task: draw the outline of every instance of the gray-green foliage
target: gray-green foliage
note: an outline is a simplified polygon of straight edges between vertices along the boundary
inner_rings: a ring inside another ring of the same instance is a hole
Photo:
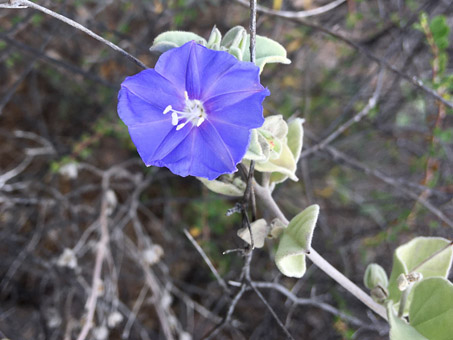
[[[250,61],[250,53],[249,48],[250,40],[250,36],[242,26],[235,26],[227,32],[223,38],[219,30],[215,26],[207,40],[195,33],[182,31],[169,31],[162,33],[156,37],[150,49],[151,52],[158,53],[163,53],[173,48],[181,46],[190,41],[194,41],[213,50],[217,50],[226,51],[234,56],[239,60],[244,61]],[[279,63],[288,64],[291,62],[287,57],[287,53],[284,47],[277,42],[269,38],[257,35],[255,48],[256,52],[256,65],[262,70],[267,63]]]
[[[319,214],[319,205],[311,205],[293,218],[281,236],[275,257],[275,261],[278,268],[284,275],[291,277],[295,277],[299,278],[303,276],[306,270],[305,254],[310,251],[313,233]]]

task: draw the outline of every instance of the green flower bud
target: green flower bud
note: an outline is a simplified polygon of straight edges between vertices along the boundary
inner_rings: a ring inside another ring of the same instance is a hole
[[[373,263],[368,265],[365,272],[364,277],[364,284],[367,288],[371,290],[379,286],[383,288],[387,288],[388,284],[388,277],[385,271],[380,265]]]

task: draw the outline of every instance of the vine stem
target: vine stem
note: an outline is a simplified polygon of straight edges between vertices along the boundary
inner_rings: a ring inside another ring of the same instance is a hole
[[[311,248],[310,252],[305,255],[319,268],[368,307],[384,319],[388,321],[386,311],[384,307],[376,302],[358,286],[345,276],[321,256],[315,249]],[[283,213],[273,198],[268,187],[261,186],[255,182],[254,185],[255,192],[257,196],[261,201],[265,207],[284,223],[288,225],[289,221]]]
[[[105,44],[116,51],[120,52],[122,54],[133,61],[137,65],[144,69],[147,69],[147,66],[137,58],[130,54],[120,47],[110,41],[103,38],[89,29],[73,20],[68,18],[49,9],[45,7],[39,5],[31,1],[25,0],[14,0],[12,4],[9,5],[2,8],[13,8],[20,9],[29,7],[35,9],[53,17],[83,32],[97,40]]]

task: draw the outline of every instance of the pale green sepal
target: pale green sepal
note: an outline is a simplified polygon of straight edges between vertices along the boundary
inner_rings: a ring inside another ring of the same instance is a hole
[[[265,239],[268,237],[271,228],[265,219],[260,219],[255,221],[250,224],[250,228],[253,236],[254,246],[256,248],[263,248]],[[251,245],[251,240],[249,228],[245,227],[238,230],[237,235],[246,242]]]
[[[451,340],[453,337],[453,286],[451,282],[441,277],[432,277],[423,280],[414,286],[413,291],[413,298],[409,310],[409,319],[411,324],[417,331],[430,340]],[[410,336],[405,339],[412,339]]]
[[[285,48],[277,42],[269,38],[257,35],[256,40],[256,65],[260,67],[260,72],[262,71],[266,63],[277,63],[290,64],[291,62],[287,57],[287,53]],[[250,52],[248,48],[244,52],[243,61],[250,61]],[[250,35],[247,35],[247,40],[246,45],[249,46],[250,42]]]
[[[276,264],[280,271],[286,276],[299,278],[303,276],[306,270],[305,258],[305,254],[310,251],[313,233],[319,214],[319,205],[311,205],[293,218],[290,222],[287,228],[283,231],[275,257]]]
[[[387,311],[388,319],[390,327],[390,340],[429,340],[422,335],[413,327],[404,320],[396,316],[394,310],[391,300],[387,305]]]
[[[413,271],[420,273],[425,278],[433,277],[437,276],[446,278],[451,267],[453,255],[453,247],[449,247],[434,257],[418,267],[422,263],[429,258],[435,253],[452,243],[446,239],[438,237],[418,237],[405,244],[397,248],[393,257],[393,266],[389,281],[389,296],[395,303],[399,301],[401,297],[401,291],[399,290],[397,281],[400,274],[408,274]],[[413,292],[409,294],[407,306],[409,305]]]
[[[246,32],[245,28],[241,26],[236,26],[232,28],[226,33],[221,41],[221,46],[222,46],[228,49],[233,46],[236,47],[240,48],[242,47],[241,42],[245,38],[247,33]]]
[[[282,149],[280,158],[271,160],[270,158],[267,162],[261,163],[255,163],[255,170],[262,172],[272,172],[270,173],[276,172],[280,173],[288,177],[294,181],[299,181],[295,174],[297,166],[293,155],[286,142],[282,144]],[[272,180],[272,174],[271,176],[271,182]]]
[[[160,34],[155,38],[153,44],[149,50],[152,52],[163,53],[173,48],[179,47],[192,40],[205,46],[207,44],[206,40],[202,37],[196,34],[191,32],[179,31],[168,31]]]
[[[304,119],[300,118],[296,118],[288,123],[288,127],[287,142],[288,146],[292,153],[297,167],[297,163],[300,157],[301,152],[303,144],[303,125]],[[283,182],[289,177],[280,173],[272,173],[270,181],[276,184]]]
[[[263,136],[259,133],[257,129],[251,129],[251,137],[249,145],[246,153],[244,159],[252,160],[261,162],[265,161],[269,158],[270,148],[269,144]]]
[[[243,57],[242,52],[240,48],[235,46],[233,46],[228,49],[228,53],[229,53],[235,57],[240,61],[244,60],[243,59]]]
[[[303,144],[303,135],[304,137],[303,128],[303,124],[305,120],[301,118],[296,118],[289,122],[288,123],[287,143],[293,155],[296,162],[299,160]]]
[[[268,132],[275,138],[282,139],[287,136],[288,132],[288,126],[286,122],[284,120],[282,115],[273,115],[266,117],[266,118],[261,128],[258,129],[263,130],[264,130]]]
[[[222,181],[218,179],[214,180],[208,180],[204,178],[198,177],[196,178],[201,181],[207,188],[216,193],[234,197],[239,197],[243,196],[245,189],[246,185],[241,179],[237,178],[233,178],[231,174],[220,177],[226,181]]]
[[[215,50],[220,50],[220,45],[222,37],[221,32],[214,26],[212,30],[206,46],[208,48]]]

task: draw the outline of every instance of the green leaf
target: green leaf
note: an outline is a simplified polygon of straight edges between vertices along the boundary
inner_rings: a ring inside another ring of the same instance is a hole
[[[204,178],[198,177],[196,178],[201,181],[207,188],[216,193],[234,197],[239,197],[243,196],[244,192],[246,186],[244,182],[238,178],[235,178],[231,175],[226,175],[221,177],[224,181],[219,180],[221,179],[212,180],[208,180]]]
[[[387,311],[388,319],[390,327],[390,340],[430,340],[423,336],[413,327],[404,320],[396,316],[394,312],[393,307],[390,301],[387,306]]]
[[[394,254],[392,272],[389,281],[389,291],[390,297],[394,302],[398,302],[401,297],[401,292],[398,288],[397,280],[400,274],[408,274],[414,270],[422,274],[424,278],[436,276],[447,277],[450,268],[452,263],[453,251],[451,246],[427,261],[432,255],[449,245],[450,241],[444,238],[432,237],[418,237],[405,244],[397,248]],[[408,298],[409,303],[413,293],[411,292]]]
[[[265,239],[268,237],[271,228],[268,224],[265,219],[260,219],[251,223],[250,226],[252,232],[254,244],[254,248],[263,248]],[[237,235],[246,242],[251,245],[251,240],[249,228],[245,227],[238,230]]]
[[[287,53],[285,48],[277,42],[269,38],[257,35],[255,49],[256,47],[256,65],[259,66],[261,71],[262,71],[266,63],[277,63],[290,64],[291,62],[287,57]],[[250,52],[247,47],[244,52],[243,59],[245,61],[250,61]],[[247,35],[246,46],[249,46],[250,42],[250,35]]]
[[[305,254],[310,251],[313,233],[319,214],[319,205],[311,205],[293,218],[286,229],[283,231],[275,257],[276,264],[279,270],[286,276],[299,278],[303,276],[306,270]]]
[[[198,43],[205,45],[207,44],[206,40],[200,36],[196,34],[191,32],[179,31],[168,31],[163,33],[162,33],[155,38],[153,44],[150,48],[150,52],[163,53],[173,48],[181,46],[188,42],[193,40]]]
[[[413,299],[409,311],[409,319],[412,326],[420,333],[430,340],[451,340],[453,336],[453,285],[447,279],[437,277],[425,279],[413,287]]]
[[[214,26],[212,30],[206,46],[208,48],[215,50],[220,50],[220,45],[222,37],[221,32]]]
[[[440,50],[444,50],[448,47],[449,43],[449,33],[450,29],[448,25],[447,20],[445,16],[440,15],[433,18],[430,22],[429,26],[433,36],[434,41]]]

